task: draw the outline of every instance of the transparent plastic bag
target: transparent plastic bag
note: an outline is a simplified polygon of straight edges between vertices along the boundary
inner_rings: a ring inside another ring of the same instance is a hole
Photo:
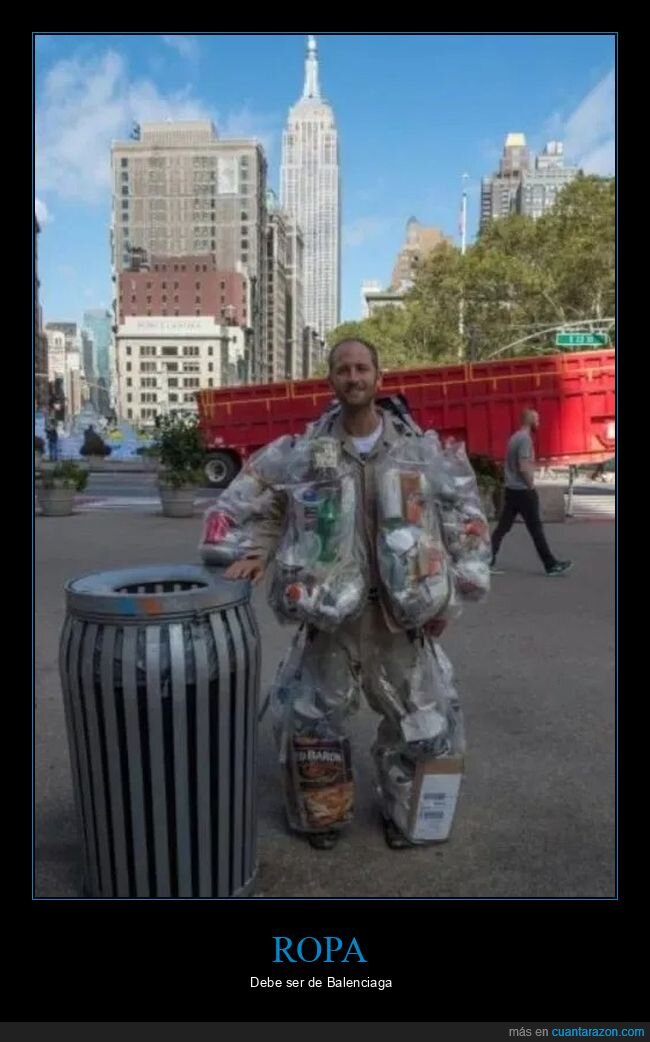
[[[485,516],[475,475],[467,456],[463,442],[450,440],[444,447],[441,465],[442,482],[447,492],[440,497],[444,539],[452,561],[452,572],[456,594],[461,601],[479,602],[485,599],[490,588],[490,562],[492,554],[489,524]]]
[[[351,820],[353,809],[353,785],[350,744],[344,732],[343,720],[359,703],[358,683],[351,673],[343,650],[335,647],[315,655],[311,653],[304,627],[295,636],[288,653],[278,670],[270,691],[270,701],[275,741],[278,751],[288,818],[292,829],[314,831],[339,827]]]
[[[362,611],[367,595],[367,572],[356,534],[356,493],[354,477],[350,469],[339,468],[329,480],[297,483],[287,487],[287,513],[284,530],[276,554],[269,596],[270,604],[281,621],[308,623],[324,630],[332,631]]]
[[[205,513],[199,551],[203,561],[208,565],[226,565],[250,555],[256,550],[255,539],[255,525],[257,520],[264,516],[270,505],[274,492],[244,468],[219,496],[214,506],[210,507]]]
[[[424,844],[432,840],[418,838],[418,826],[413,813],[413,788],[418,768],[437,760],[463,757],[466,746],[463,716],[454,681],[451,663],[440,647],[432,641],[425,641],[416,666],[411,675],[414,684],[411,705],[415,706],[404,716],[400,725],[400,739],[381,740],[382,728],[374,753],[378,790],[384,813],[413,844]]]
[[[397,622],[407,628],[417,628],[443,615],[450,601],[451,587],[447,553],[443,539],[432,474],[435,463],[435,453],[427,460],[424,453],[430,447],[422,444],[426,439],[409,439],[406,444],[400,443],[399,454],[393,452],[377,467],[378,515],[377,553],[379,572]]]

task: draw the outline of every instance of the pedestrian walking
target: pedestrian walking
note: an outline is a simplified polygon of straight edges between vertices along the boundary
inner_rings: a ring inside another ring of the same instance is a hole
[[[547,576],[552,577],[566,574],[572,567],[572,561],[558,561],[553,554],[546,539],[540,513],[539,498],[535,485],[535,477],[533,433],[538,430],[540,422],[538,411],[527,409],[522,414],[522,427],[512,435],[507,444],[504,471],[505,490],[503,507],[497,526],[492,535],[492,570],[496,573],[496,561],[503,538],[510,530],[518,515],[522,517],[543,565]]]

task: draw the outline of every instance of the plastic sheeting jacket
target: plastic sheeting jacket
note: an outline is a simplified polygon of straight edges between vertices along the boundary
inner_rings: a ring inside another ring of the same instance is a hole
[[[410,439],[418,436],[399,417],[387,410],[376,407],[382,418],[383,432],[370,453],[363,457],[358,454],[351,437],[345,430],[341,411],[331,416],[326,415],[309,430],[306,436],[325,435],[336,438],[346,459],[353,466],[356,488],[357,531],[364,534],[365,548],[370,571],[369,582],[371,592],[376,591],[387,628],[392,632],[400,632],[403,628],[396,621],[391,612],[378,571],[377,560],[377,485],[375,467],[402,438]],[[285,493],[279,492],[273,496],[267,516],[255,525],[255,541],[259,556],[266,562],[272,559],[284,528],[286,501]]]

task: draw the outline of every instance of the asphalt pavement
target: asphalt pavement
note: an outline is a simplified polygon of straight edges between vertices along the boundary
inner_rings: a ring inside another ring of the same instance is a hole
[[[384,843],[374,796],[369,750],[378,718],[365,706],[350,723],[357,783],[356,819],[333,852],[316,851],[286,828],[268,713],[261,726],[259,749],[259,869],[254,897],[611,897],[614,893],[615,837],[614,736],[614,526],[609,520],[575,521],[547,526],[548,539],[556,556],[576,561],[571,575],[549,581],[541,572],[526,531],[518,525],[505,540],[498,562],[505,574],[494,577],[492,594],[484,605],[469,606],[441,642],[455,666],[468,737],[466,772],[450,841],[436,846],[391,852]],[[64,615],[63,585],[68,578],[95,570],[146,563],[196,562],[201,519],[173,520],[134,509],[126,513],[84,512],[63,519],[36,517],[36,853],[35,892],[38,897],[80,897],[80,847],[73,802],[57,656]],[[264,589],[256,589],[253,600],[262,635],[262,697],[291,636],[291,627],[279,627],[266,604]]]

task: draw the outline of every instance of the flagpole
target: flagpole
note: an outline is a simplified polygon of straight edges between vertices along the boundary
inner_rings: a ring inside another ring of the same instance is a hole
[[[461,211],[460,225],[461,243],[461,256],[465,256],[466,250],[467,212],[467,198],[466,183],[469,178],[469,174],[462,174],[462,188]],[[463,358],[463,344],[462,339],[464,336],[464,300],[462,294],[459,306],[459,323],[458,328],[460,340],[458,352],[459,361],[462,362]]]

